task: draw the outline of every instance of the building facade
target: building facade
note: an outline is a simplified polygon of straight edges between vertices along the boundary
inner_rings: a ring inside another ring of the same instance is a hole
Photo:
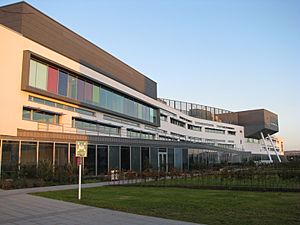
[[[0,111],[0,163],[1,173],[9,172],[21,164],[39,165],[42,161],[48,160],[55,166],[61,166],[75,162],[75,143],[79,140],[88,141],[88,156],[84,161],[86,173],[93,175],[104,174],[113,169],[141,171],[147,168],[158,170],[188,170],[198,163],[238,162],[251,159],[253,153],[266,155],[261,142],[253,137],[253,143],[248,143],[245,134],[245,126],[238,123],[230,123],[218,118],[229,113],[228,111],[212,113],[212,107],[198,110],[190,110],[190,114],[169,105],[166,100],[157,98],[157,86],[155,82],[52,19],[26,3],[22,2],[0,7],[0,59],[1,65],[0,102],[3,107]],[[267,139],[267,148],[273,148]],[[206,118],[196,116],[205,113]],[[272,132],[277,129],[269,127]],[[270,155],[275,155],[274,150]]]

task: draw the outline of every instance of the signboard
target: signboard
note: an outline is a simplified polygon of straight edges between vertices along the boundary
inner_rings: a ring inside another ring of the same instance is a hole
[[[87,157],[87,149],[88,145],[86,141],[76,141],[76,157]]]

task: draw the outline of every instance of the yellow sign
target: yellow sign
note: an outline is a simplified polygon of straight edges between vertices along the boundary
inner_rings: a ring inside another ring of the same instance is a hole
[[[87,157],[87,151],[88,143],[85,141],[76,141],[76,157]]]

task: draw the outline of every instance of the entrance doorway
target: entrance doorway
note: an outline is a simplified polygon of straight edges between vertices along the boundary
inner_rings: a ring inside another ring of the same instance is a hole
[[[161,150],[159,150],[158,157],[158,167],[159,171],[168,172],[167,157],[167,153],[165,149],[165,151]]]

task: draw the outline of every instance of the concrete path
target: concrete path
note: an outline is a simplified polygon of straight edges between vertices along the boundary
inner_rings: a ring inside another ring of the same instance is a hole
[[[87,206],[50,199],[29,195],[26,193],[30,193],[55,190],[64,190],[73,189],[77,187],[76,185],[65,185],[59,186],[13,190],[4,191],[0,189],[0,224],[13,225],[11,224],[26,225],[40,224],[45,225],[81,225],[85,224],[90,225],[94,224],[101,225],[179,225],[191,225],[195,223],[190,223],[153,217],[137,215],[133,214],[110,210]],[[84,187],[93,187],[106,185],[110,182],[105,182],[101,183],[84,184]]]

